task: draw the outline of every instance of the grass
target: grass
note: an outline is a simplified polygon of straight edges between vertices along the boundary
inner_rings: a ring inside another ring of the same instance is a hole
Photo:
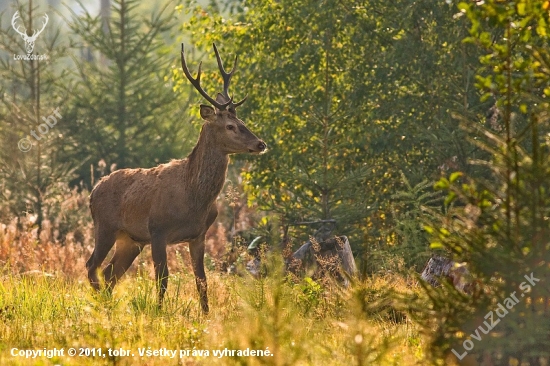
[[[321,365],[365,365],[373,363],[392,365],[413,364],[421,360],[420,345],[421,341],[413,325],[407,321],[395,322],[383,317],[379,319],[363,314],[353,297],[357,295],[357,291],[307,291],[312,282],[291,283],[278,276],[256,280],[244,277],[229,276],[213,272],[208,273],[212,312],[207,316],[201,314],[192,274],[180,273],[171,276],[168,296],[164,307],[160,311],[156,305],[154,282],[142,272],[136,276],[129,276],[117,286],[112,296],[92,292],[85,279],[71,279],[34,273],[30,275],[15,275],[8,272],[3,274],[0,289],[0,365],[96,365],[100,364],[143,365]],[[21,350],[64,349],[66,354],[61,357],[28,359],[10,355],[14,347]],[[100,348],[105,356],[66,356],[69,347],[96,349]],[[176,358],[140,355],[140,350],[178,350]],[[243,356],[229,350],[247,350],[268,350],[273,355],[260,357]],[[126,356],[109,356],[109,350],[125,350]],[[382,280],[375,283],[358,285],[376,287],[390,284]],[[214,350],[220,352],[227,349],[226,353],[214,355]],[[184,350],[181,359],[179,350]],[[203,349],[203,356],[197,355]]]
[[[78,242],[70,237],[61,243],[38,239],[35,232],[15,229],[15,225],[2,225],[0,229],[0,365],[372,365],[404,365],[425,364],[423,349],[424,342],[416,326],[394,307],[388,289],[404,292],[419,291],[414,282],[396,275],[388,275],[355,282],[350,289],[343,290],[329,282],[318,283],[308,278],[294,282],[281,273],[282,263],[274,258],[266,278],[256,279],[249,276],[228,275],[212,269],[207,271],[211,312],[206,317],[200,310],[197,293],[185,246],[172,246],[169,253],[171,274],[167,296],[162,310],[157,307],[155,284],[153,280],[150,248],[144,251],[128,274],[117,286],[112,295],[93,292],[86,278],[84,264],[92,248],[89,230],[83,227],[85,243]],[[63,356],[24,358],[11,352],[63,349]],[[175,358],[152,352],[176,351]],[[265,356],[250,356],[249,351],[262,351]],[[70,348],[77,350],[77,356],[67,355]]]

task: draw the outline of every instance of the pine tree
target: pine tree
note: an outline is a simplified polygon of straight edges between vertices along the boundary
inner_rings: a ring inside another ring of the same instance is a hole
[[[173,73],[179,75],[179,68],[173,64],[179,59],[179,49],[165,46],[175,23],[173,5],[169,2],[148,17],[139,13],[139,1],[131,0],[113,1],[109,19],[102,15],[94,17],[87,11],[81,16],[73,15],[70,28],[75,36],[75,46],[91,56],[91,60],[78,59],[76,81],[70,88],[74,90],[74,103],[69,113],[74,122],[70,132],[74,142],[72,159],[86,159],[93,164],[102,164],[112,168],[149,167],[180,156],[187,146],[193,143],[193,138],[186,144],[181,142],[191,126],[185,117],[187,104],[174,91],[171,82]],[[89,182],[95,178],[87,179],[91,173],[89,167],[79,170],[79,176]],[[107,168],[94,172],[99,175],[109,173]]]
[[[29,29],[40,29],[44,26],[42,33],[36,39],[31,53],[21,36],[11,27],[0,27],[0,89],[2,97],[0,101],[0,114],[2,122],[0,126],[0,137],[3,148],[0,152],[0,180],[2,187],[3,202],[1,215],[5,220],[29,214],[40,231],[45,217],[54,218],[58,213],[55,202],[59,196],[68,189],[67,182],[71,179],[74,166],[62,162],[62,157],[57,146],[65,143],[62,132],[68,121],[63,118],[66,108],[67,95],[60,82],[67,74],[62,66],[68,50],[59,39],[59,28],[55,23],[55,16],[49,16],[39,7],[30,2],[26,4],[18,4],[9,15],[18,31],[23,32]],[[20,59],[25,56],[31,60]]]

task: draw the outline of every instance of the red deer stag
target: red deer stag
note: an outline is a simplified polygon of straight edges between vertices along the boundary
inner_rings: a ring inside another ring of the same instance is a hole
[[[237,65],[237,56],[231,72],[226,72],[215,44],[214,49],[219,69],[224,80],[223,93],[218,93],[216,99],[211,98],[200,85],[201,63],[195,80],[191,75],[185,61],[184,48],[182,43],[181,59],[183,71],[190,82],[207,101],[215,107],[200,104],[200,114],[204,121],[197,144],[187,158],[148,169],[121,169],[102,179],[93,190],[90,197],[90,207],[94,223],[95,239],[95,249],[86,264],[90,283],[96,290],[101,289],[97,271],[115,243],[116,247],[113,257],[103,271],[106,287],[111,290],[147,244],[151,244],[160,307],[167,288],[168,274],[166,245],[188,241],[193,270],[203,312],[208,313],[207,285],[204,267],[205,234],[217,216],[216,200],[224,185],[230,154],[239,153],[263,153],[266,149],[266,144],[251,132],[237,116],[236,109],[246,98],[235,104],[228,93],[230,82]]]

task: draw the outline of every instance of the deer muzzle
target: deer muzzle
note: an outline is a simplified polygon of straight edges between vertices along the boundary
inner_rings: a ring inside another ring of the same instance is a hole
[[[261,153],[265,151],[267,147],[266,143],[261,140],[260,141],[255,147],[255,149],[249,149],[249,152],[252,153]]]

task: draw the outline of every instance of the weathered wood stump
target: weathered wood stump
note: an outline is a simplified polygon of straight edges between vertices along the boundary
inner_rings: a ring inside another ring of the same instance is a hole
[[[470,273],[464,264],[459,264],[445,257],[434,255],[427,263],[421,274],[421,278],[434,287],[438,287],[442,284],[440,282],[442,278],[446,278],[456,289],[465,293],[471,293],[472,281]]]
[[[328,274],[339,281],[345,287],[349,286],[349,281],[348,276],[353,276],[358,272],[348,239],[345,235],[318,242],[313,238],[303,245],[287,259],[287,270],[299,276],[312,272],[311,278],[318,279]]]

